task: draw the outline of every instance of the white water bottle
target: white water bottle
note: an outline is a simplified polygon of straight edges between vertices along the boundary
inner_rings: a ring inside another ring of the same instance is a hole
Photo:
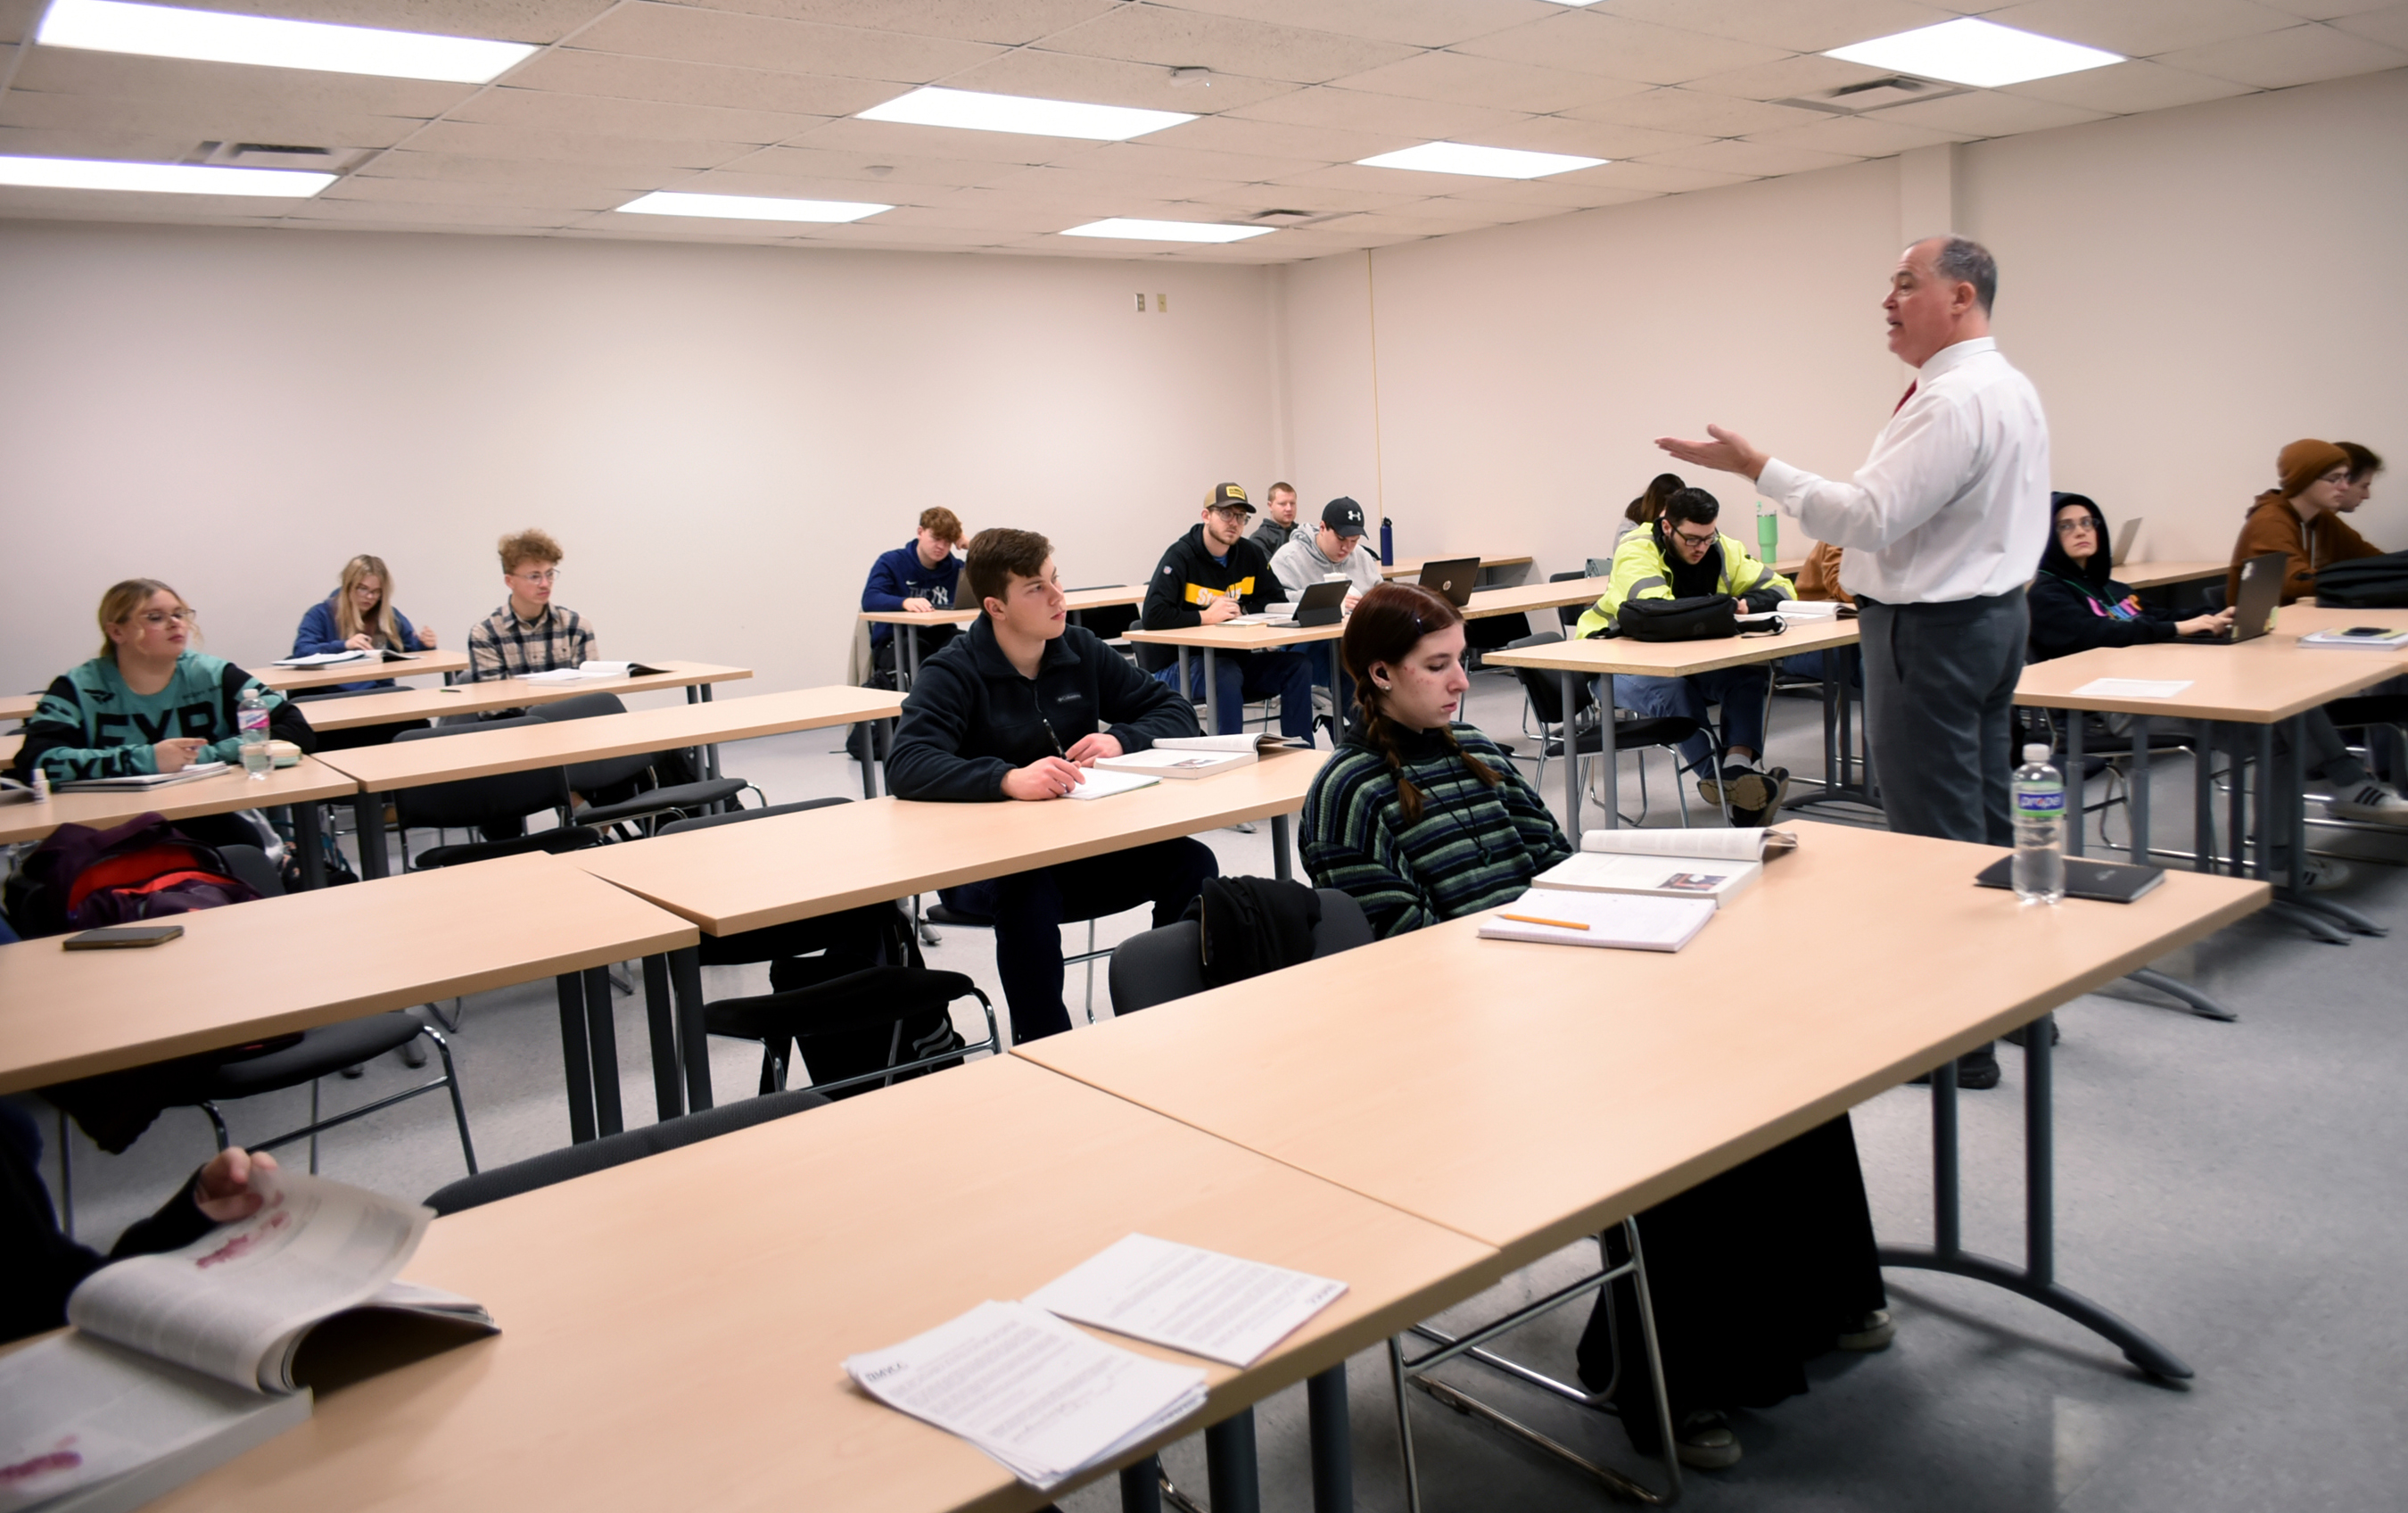
[[[2023,747],[2024,763],[2013,773],[2012,789],[2015,846],[2012,865],[2013,889],[2023,901],[2056,904],[2065,894],[2064,823],[2067,797],[2063,777],[2050,763],[2051,747],[2036,742]]]
[[[245,687],[238,698],[237,723],[242,764],[249,779],[264,782],[273,769],[274,760],[269,749],[269,709],[256,685]]]

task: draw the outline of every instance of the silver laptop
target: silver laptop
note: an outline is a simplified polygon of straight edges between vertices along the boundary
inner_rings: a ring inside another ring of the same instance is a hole
[[[2114,532],[2110,565],[2119,567],[2126,563],[2143,525],[2143,517],[2127,518]]]
[[[2233,645],[2265,636],[2272,627],[2288,561],[2286,554],[2277,552],[2259,555],[2243,564],[2233,622],[2229,629],[2212,640]]]

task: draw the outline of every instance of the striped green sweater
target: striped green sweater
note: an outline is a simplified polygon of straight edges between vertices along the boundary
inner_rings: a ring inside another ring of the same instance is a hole
[[[1537,794],[1493,742],[1474,727],[1457,722],[1452,728],[1458,745],[1501,776],[1495,789],[1483,785],[1433,731],[1408,736],[1400,746],[1405,773],[1423,795],[1422,818],[1409,825],[1402,811],[1397,778],[1380,753],[1353,735],[1319,773],[1306,800],[1301,825],[1302,856],[1315,885],[1346,891],[1362,906],[1377,936],[1386,937],[1504,903],[1524,893],[1536,874],[1571,856],[1571,847]]]

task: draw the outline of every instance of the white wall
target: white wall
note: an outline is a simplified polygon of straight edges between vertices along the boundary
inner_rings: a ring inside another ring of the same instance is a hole
[[[201,609],[208,649],[248,662],[284,654],[298,618],[356,551],[391,563],[406,612],[432,622],[452,648],[502,598],[493,540],[525,524],[550,528],[568,552],[559,598],[596,623],[606,656],[688,656],[755,667],[761,690],[839,680],[861,581],[874,554],[907,541],[923,507],[951,505],[972,529],[1007,523],[1047,530],[1072,584],[1140,581],[1220,479],[1267,483],[1274,462],[1268,275],[1252,267],[500,238],[0,223],[0,482],[11,567],[0,604],[0,688],[31,689],[93,651],[98,594],[122,576],[164,577]],[[1169,295],[1168,312],[1133,312],[1137,289]]]
[[[1400,553],[1534,551],[1543,572],[1605,551],[1621,509],[1665,463],[1651,439],[1726,423],[1792,462],[1829,474],[1852,471],[1910,376],[1885,353],[1878,300],[1900,243],[1901,196],[1931,196],[1885,160],[1324,260],[1288,270],[1288,354],[1299,485],[1309,502],[1383,483]],[[1996,331],[2005,351],[2035,379],[2051,417],[2057,486],[2094,494],[2114,518],[2144,513],[2143,556],[2222,558],[2281,444],[2308,434],[2361,440],[2396,462],[2358,523],[2380,544],[2408,548],[2408,307],[2398,262],[2408,233],[2408,178],[2398,166],[2408,131],[2408,70],[1973,145],[1952,154],[1957,229],[1991,244],[2003,267]],[[1743,479],[1692,478],[1744,514],[1754,492]],[[1787,521],[1786,549],[1805,541]]]

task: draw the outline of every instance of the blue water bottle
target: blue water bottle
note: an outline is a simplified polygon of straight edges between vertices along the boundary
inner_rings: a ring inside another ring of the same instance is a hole
[[[1394,565],[1392,519],[1383,516],[1380,526],[1379,560],[1383,567]]]

